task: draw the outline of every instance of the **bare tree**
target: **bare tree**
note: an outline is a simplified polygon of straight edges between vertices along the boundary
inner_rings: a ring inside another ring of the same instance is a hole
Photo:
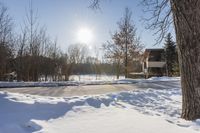
[[[26,18],[24,22],[25,27],[27,31],[28,39],[30,54],[31,55],[38,54],[36,53],[37,49],[36,51],[37,47],[37,36],[39,35],[38,32],[39,28],[39,24],[37,14],[33,8],[33,5],[32,0],[29,1],[29,6],[26,12]]]
[[[25,76],[26,77],[24,74],[25,70],[25,58],[24,58],[27,54],[28,53],[27,38],[27,34],[26,30],[23,30],[21,35],[19,35],[17,42],[17,46],[16,51],[17,49],[17,55],[15,61],[16,59],[15,68],[17,75],[17,79],[18,81],[25,80]]]
[[[181,77],[182,93],[183,97],[182,116],[182,118],[184,118],[188,120],[192,120],[200,118],[200,68],[199,70],[200,62],[200,30],[199,32],[200,26],[200,1],[197,0],[193,1],[183,0],[181,1],[171,0],[171,6],[173,14],[174,23],[175,27],[177,44],[179,49],[179,57],[180,63]]]
[[[69,46],[68,49],[68,53],[70,60],[71,63],[76,63],[74,64],[81,63],[83,62],[85,57],[87,53],[85,46],[81,44],[73,44]]]
[[[156,40],[156,44],[158,44],[162,42],[165,37],[169,32],[170,29],[173,29],[173,25],[172,9],[171,11],[169,0],[142,0],[141,4],[142,4],[143,8],[144,6],[145,8],[143,11],[145,12],[146,16],[144,14],[143,20],[145,20],[146,26],[145,28],[148,29],[153,30],[155,35],[156,34],[159,35]]]
[[[8,15],[8,11],[6,7],[2,4],[0,2],[0,65],[0,78],[2,81],[4,74],[11,71],[9,66],[8,66],[10,61],[12,58],[14,53],[13,50],[13,44],[12,37],[13,39],[12,30],[13,30],[12,25],[13,25],[11,17]]]
[[[69,80],[69,76],[73,73],[73,69],[75,65],[79,64],[84,62],[87,56],[88,50],[87,52],[87,48],[84,45],[80,44],[71,44],[73,45],[69,45],[68,48],[67,53],[65,53],[65,60],[66,58],[65,63],[66,63],[65,66],[64,70],[65,76],[65,80]]]
[[[121,67],[121,64],[123,64],[123,57],[124,57],[122,52],[120,48],[119,49],[118,45],[115,45],[115,44],[108,41],[107,43],[103,45],[103,49],[105,50],[104,55],[105,57],[115,64],[116,64],[116,73],[117,79],[119,79]]]
[[[100,1],[102,0],[92,0],[92,3],[89,7],[93,9],[99,9],[100,7]]]
[[[178,46],[179,63],[181,74],[182,98],[182,118],[188,120],[192,120],[200,118],[200,86],[199,82],[200,76],[200,71],[199,67],[200,63],[200,50],[199,46],[200,42],[199,40],[200,34],[199,30],[200,26],[199,21],[200,23],[200,1],[196,0],[196,1],[181,0],[183,1],[171,0],[164,0],[156,1],[144,0],[147,6],[152,9],[153,12],[152,17],[154,21],[150,21],[152,26],[157,25],[153,28],[161,30],[161,36],[162,38],[173,21],[175,29],[177,46]]]
[[[32,0],[30,0],[29,7],[27,10],[26,14],[26,18],[24,22],[24,26],[22,31],[24,31],[26,32],[26,36],[22,35],[22,36],[26,37],[25,39],[26,41],[26,45],[29,50],[29,51],[26,58],[28,66],[26,68],[28,69],[27,73],[28,75],[26,80],[28,80],[37,81],[41,73],[39,72],[41,68],[42,58],[41,56],[43,56],[48,52],[45,52],[47,45],[49,45],[49,39],[47,35],[46,34],[46,28],[40,26],[39,23],[38,19],[37,14],[33,8]],[[22,44],[21,46],[24,44],[22,43],[20,44]],[[23,41],[24,40],[20,41],[23,42]],[[23,32],[21,33],[24,34]]]
[[[134,59],[138,58],[139,55],[143,47],[140,42],[140,40],[136,33],[136,29],[135,26],[132,21],[132,11],[131,13],[130,9],[126,8],[125,11],[124,15],[118,23],[119,31],[118,31],[113,35],[112,36],[112,43],[108,42],[107,45],[104,45],[105,50],[107,50],[106,55],[108,57],[112,57],[115,59],[117,59],[117,64],[121,63],[121,59],[123,61],[124,65],[125,76],[127,79],[129,71],[128,67],[129,67],[131,62]]]

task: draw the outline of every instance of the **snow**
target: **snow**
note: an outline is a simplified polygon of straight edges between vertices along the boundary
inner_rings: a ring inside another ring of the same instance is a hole
[[[8,82],[0,81],[0,88],[4,88],[21,87],[50,87],[67,86],[71,86],[88,85],[95,85],[112,84],[126,84],[143,83],[148,82],[165,81],[172,81],[180,80],[180,77],[154,77],[147,79],[131,79],[127,78],[125,79],[122,75],[118,80],[114,78],[116,77],[114,76],[101,75],[99,79],[97,80],[95,79],[95,75],[80,75],[80,81],[78,81],[78,79],[77,75],[73,75],[72,77],[76,80],[72,81],[58,81],[52,82],[54,81],[42,82]]]
[[[180,77],[170,77],[165,76],[161,77],[152,77],[146,80],[157,81],[169,81],[176,80],[180,80]]]
[[[52,81],[30,82],[22,82],[24,81],[18,82],[10,82],[0,81],[0,88],[4,88],[19,87],[49,87],[66,86],[76,86],[84,84],[87,85],[103,84],[114,83],[117,81],[116,76],[110,75],[77,75],[71,75],[69,79],[71,80],[69,81]],[[120,76],[119,79],[124,79],[124,76]]]
[[[4,88],[15,87],[50,87],[65,86],[76,86],[77,84],[77,82],[70,81],[66,82],[22,82],[24,81],[18,82],[10,82],[0,81],[0,88]]]
[[[87,74],[83,75],[72,75],[68,78],[72,81],[110,81],[117,80],[117,79],[116,75],[112,75],[100,74],[102,75],[90,74],[89,75]],[[123,79],[126,77],[122,76],[119,76],[119,79]]]
[[[113,108],[112,107],[105,109],[101,109],[93,111],[87,111],[90,110],[86,108],[82,110],[83,112],[84,113],[75,114],[74,112],[70,112],[69,114],[64,117],[61,118],[54,121],[45,122],[43,121],[34,121],[42,125],[42,130],[37,132],[51,133],[60,132],[58,133],[63,133],[66,131],[70,133],[77,133],[81,132],[86,133],[123,133],[121,132],[130,133],[134,133],[132,132],[141,133],[153,133],[157,132],[168,133],[178,132],[182,133],[195,132],[193,133],[197,132],[188,128],[183,128],[174,124],[170,124],[166,121],[163,121],[163,119],[157,116],[153,116],[145,115],[141,114],[134,110],[129,109]],[[62,127],[60,128],[57,127]]]
[[[39,133],[95,133],[119,133],[123,132],[128,133],[156,133],[154,132],[171,133],[179,132],[184,133],[196,133],[200,131],[200,120],[192,121],[186,121],[180,118],[181,108],[181,93],[180,86],[176,88],[158,89],[153,88],[143,89],[136,89],[132,91],[128,91],[98,95],[93,95],[69,97],[52,97],[32,95],[26,94],[12,93],[0,91],[0,103],[1,107],[0,112],[0,133],[28,133],[32,132]],[[179,78],[174,78],[162,77],[160,78],[152,78],[147,80],[152,82],[159,81],[169,81],[179,80]],[[128,79],[122,81],[125,83],[132,83],[136,80]],[[144,80],[139,80],[141,84],[145,84]]]

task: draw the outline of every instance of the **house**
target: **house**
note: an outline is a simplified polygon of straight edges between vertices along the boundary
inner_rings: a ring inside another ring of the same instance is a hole
[[[164,54],[165,50],[161,48],[159,49],[146,49],[144,53],[143,64],[143,71],[146,78],[154,76],[161,76],[165,75],[166,71],[165,66],[166,66],[166,62],[164,56]]]

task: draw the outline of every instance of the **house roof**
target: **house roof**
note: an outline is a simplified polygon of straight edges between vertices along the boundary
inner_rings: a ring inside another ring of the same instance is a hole
[[[164,52],[164,48],[154,48],[152,49],[145,49],[144,54],[143,58],[144,56],[144,60],[145,59],[148,57],[151,52]]]
[[[155,48],[153,49],[145,49],[145,52],[158,51],[164,51],[164,49],[162,48]]]

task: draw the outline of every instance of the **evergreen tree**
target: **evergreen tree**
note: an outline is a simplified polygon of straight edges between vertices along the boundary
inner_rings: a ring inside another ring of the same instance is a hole
[[[165,54],[166,66],[166,70],[167,76],[173,76],[173,74],[177,71],[176,67],[177,69],[177,63],[178,65],[177,60],[177,55],[175,42],[172,40],[172,37],[170,33],[169,33],[166,38],[164,46],[165,50]]]

